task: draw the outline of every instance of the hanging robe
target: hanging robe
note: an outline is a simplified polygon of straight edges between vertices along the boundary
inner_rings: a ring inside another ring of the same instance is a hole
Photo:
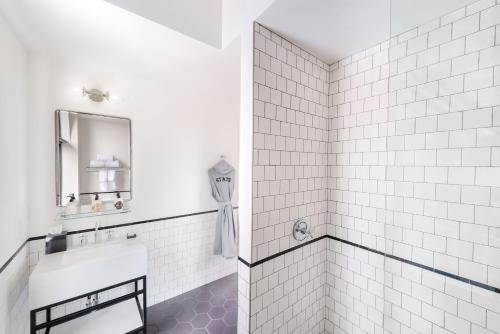
[[[226,258],[230,258],[236,256],[236,232],[234,223],[232,203],[231,202],[234,189],[235,178],[234,180],[235,171],[233,167],[223,160],[218,163],[208,171],[213,198],[218,202],[218,211],[216,223],[215,241],[213,250],[215,255],[220,255],[220,254]]]

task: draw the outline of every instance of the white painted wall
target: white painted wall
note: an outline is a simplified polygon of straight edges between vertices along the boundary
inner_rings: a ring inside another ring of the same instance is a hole
[[[229,162],[238,168],[238,142],[239,76],[238,51],[236,46],[220,53],[219,61],[207,66],[204,71],[182,68],[183,79],[177,72],[176,64],[172,64],[172,75],[178,78],[166,77],[162,80],[145,77],[97,61],[87,61],[58,60],[38,55],[32,56],[30,64],[30,101],[29,138],[33,145],[29,148],[30,216],[30,235],[44,234],[56,216],[54,175],[53,111],[58,108],[127,117],[132,118],[133,176],[133,213],[127,216],[107,217],[104,223],[134,221],[215,209],[216,205],[211,196],[206,171],[218,161],[220,154],[226,155]],[[77,88],[85,83],[110,90],[117,98],[101,104],[96,104],[81,96]],[[86,222],[71,221],[65,227],[70,230],[85,226]]]
[[[0,15],[0,143],[0,266],[2,266],[25,241],[27,237],[26,155],[26,137],[27,57],[25,49],[7,23],[2,15]],[[18,333],[22,331],[22,325],[27,323],[27,312],[23,312],[27,294],[25,287],[28,269],[26,248],[25,246],[9,265],[0,275],[0,333]]]
[[[2,16],[0,18],[0,140],[0,267],[26,239],[27,233],[27,221],[26,166],[26,138],[27,58],[26,51]]]
[[[221,51],[102,1],[74,1],[70,7],[60,0],[49,0],[42,2],[31,0],[1,0],[0,5],[20,32],[30,49],[29,70],[29,117],[28,124],[30,145],[28,155],[30,167],[28,171],[30,190],[29,197],[30,235],[42,235],[53,224],[56,215],[54,175],[54,134],[53,115],[55,108],[128,117],[132,119],[133,166],[133,197],[131,214],[105,218],[102,224],[141,220],[216,209],[216,203],[211,197],[206,171],[224,154],[232,165],[238,170],[238,147],[240,56],[238,41]],[[81,96],[81,86],[111,91],[111,101],[97,104]],[[93,225],[92,221],[72,221],[65,226],[70,230]]]

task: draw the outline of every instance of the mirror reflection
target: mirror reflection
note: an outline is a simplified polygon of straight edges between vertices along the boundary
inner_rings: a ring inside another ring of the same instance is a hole
[[[73,196],[81,204],[90,204],[96,193],[102,201],[117,199],[117,195],[126,200],[131,198],[131,119],[62,110],[57,110],[55,119],[56,137],[56,175],[57,205],[66,206]]]

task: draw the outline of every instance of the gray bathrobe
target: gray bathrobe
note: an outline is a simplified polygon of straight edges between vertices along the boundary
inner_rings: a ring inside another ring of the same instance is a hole
[[[222,160],[208,171],[213,197],[218,203],[218,211],[216,225],[216,230],[214,248],[214,254],[221,254],[226,258],[230,258],[236,256],[236,235],[231,201],[234,189],[235,177],[234,179],[235,172],[234,168],[228,164],[225,160]]]

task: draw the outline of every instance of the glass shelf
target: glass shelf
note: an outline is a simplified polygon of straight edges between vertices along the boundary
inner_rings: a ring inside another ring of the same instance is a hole
[[[89,172],[95,172],[106,171],[110,171],[125,172],[130,171],[130,168],[126,167],[86,167],[86,171]]]
[[[105,210],[98,212],[81,212],[73,214],[69,214],[64,212],[62,212],[57,215],[57,219],[60,220],[68,220],[75,219],[88,218],[112,215],[130,213],[132,209],[128,208],[124,209],[119,210],[113,209]]]

